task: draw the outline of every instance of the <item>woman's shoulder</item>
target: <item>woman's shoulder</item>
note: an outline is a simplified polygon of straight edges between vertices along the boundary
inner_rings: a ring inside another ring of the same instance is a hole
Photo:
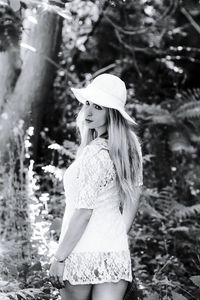
[[[109,152],[108,141],[105,139],[101,138],[97,138],[93,140],[88,144],[88,145],[84,147],[82,154],[82,157],[87,161],[90,159],[94,158],[104,160],[110,160]]]
[[[109,153],[108,140],[107,140],[103,138],[97,138],[89,142],[89,144],[88,144],[81,149],[78,150],[77,154],[76,159],[80,159],[80,161],[85,160],[83,161],[87,161],[92,157],[106,156],[108,158],[110,157]]]
[[[114,164],[110,156],[109,151],[108,142],[107,140],[98,138],[99,139],[92,140],[88,145],[83,148],[82,152],[79,157],[80,157],[79,160],[80,168],[82,168],[86,170],[90,170],[90,174],[98,174],[107,171],[109,176],[109,174],[111,174],[115,175],[115,169]]]
[[[103,138],[97,138],[93,140],[87,145],[91,147],[90,148],[92,147],[94,149],[104,149],[109,151],[108,144],[108,140]]]

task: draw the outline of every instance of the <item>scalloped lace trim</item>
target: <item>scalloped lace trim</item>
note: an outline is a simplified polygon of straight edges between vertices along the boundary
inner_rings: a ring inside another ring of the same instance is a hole
[[[65,268],[64,273],[63,280],[68,280],[72,284],[96,284],[104,282],[117,282],[122,279],[129,281],[132,281],[131,262],[130,255],[129,251],[120,251],[112,252],[93,252],[71,253],[65,261]]]

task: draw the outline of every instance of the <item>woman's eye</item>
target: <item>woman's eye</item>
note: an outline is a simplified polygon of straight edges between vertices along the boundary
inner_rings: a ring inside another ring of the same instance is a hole
[[[103,109],[99,106],[100,105],[95,104],[94,107],[99,110]],[[90,105],[89,101],[85,101],[85,105],[87,106]]]

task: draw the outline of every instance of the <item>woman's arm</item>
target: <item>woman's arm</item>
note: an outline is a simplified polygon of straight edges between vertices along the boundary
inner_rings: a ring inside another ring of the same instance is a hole
[[[92,214],[93,209],[89,209],[82,208],[78,209],[75,209],[75,211],[72,216],[67,230],[55,254],[55,257],[60,261],[65,260],[79,241],[86,228]]]
[[[77,187],[79,191],[75,205],[76,210],[72,216],[67,230],[59,244],[58,248],[55,254],[55,258],[51,266],[50,271],[50,276],[52,284],[56,287],[61,288],[63,287],[63,274],[65,266],[64,261],[69,255],[80,239],[84,232],[87,226],[93,211],[97,205],[98,195],[105,180],[110,167],[109,160],[109,155],[107,151],[100,148],[98,149],[94,146],[90,145],[85,147],[86,151],[87,150],[83,158],[80,163],[79,182]]]
[[[49,271],[50,279],[53,285],[54,286],[59,289],[65,287],[63,280],[63,276],[64,268],[65,266],[64,261],[71,252],[80,239],[82,235],[86,228],[91,216],[93,209],[89,209],[81,208],[80,209],[76,209],[72,216],[67,230],[61,243],[60,243],[55,255],[55,258],[52,263]]]
[[[140,196],[141,192],[141,186],[139,186],[135,188],[134,198],[132,199],[130,199],[124,203],[123,213],[122,213],[124,220],[125,225],[126,227],[126,231],[127,233],[130,231],[131,227],[136,215],[138,209]]]

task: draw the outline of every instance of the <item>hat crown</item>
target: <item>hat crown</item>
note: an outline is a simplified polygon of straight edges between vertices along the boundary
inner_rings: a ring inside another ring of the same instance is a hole
[[[124,106],[126,102],[127,94],[125,83],[118,77],[114,75],[105,73],[96,77],[89,86],[91,89],[95,89],[100,90],[116,99],[116,104],[123,107]]]
[[[83,88],[71,88],[71,89],[75,96],[81,103],[85,104],[87,100],[102,106],[105,107],[114,109],[118,110],[121,115],[132,124],[137,124],[133,118],[125,111],[125,105],[127,96],[127,92],[125,84],[120,78],[111,74],[105,73],[96,77],[87,87]]]

